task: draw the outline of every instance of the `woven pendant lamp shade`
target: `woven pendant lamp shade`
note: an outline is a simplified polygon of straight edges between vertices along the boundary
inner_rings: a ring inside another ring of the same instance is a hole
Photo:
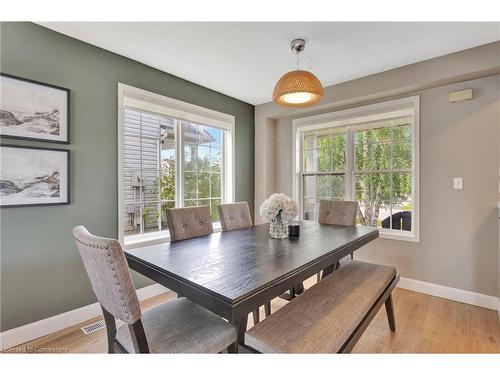
[[[282,76],[275,86],[273,94],[273,101],[280,105],[290,107],[306,107],[318,103],[323,97],[324,93],[322,85],[318,78],[313,74],[307,71],[301,70],[294,70],[296,71],[291,71]]]

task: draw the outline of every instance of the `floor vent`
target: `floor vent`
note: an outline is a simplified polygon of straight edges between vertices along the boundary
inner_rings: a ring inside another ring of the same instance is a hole
[[[81,329],[84,334],[87,335],[91,334],[97,331],[105,328],[105,321],[103,320],[99,320],[101,321],[98,321],[83,327]]]

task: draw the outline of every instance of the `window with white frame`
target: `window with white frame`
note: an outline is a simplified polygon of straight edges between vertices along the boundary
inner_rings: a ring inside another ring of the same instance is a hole
[[[390,102],[298,120],[294,126],[297,155],[296,162],[296,195],[300,202],[302,220],[317,220],[319,201],[323,199],[334,200],[355,200],[359,201],[358,224],[379,227],[382,237],[393,238],[400,238],[418,241],[418,96],[406,99]]]
[[[218,223],[218,213],[217,208],[219,204],[233,201],[232,141],[234,137],[234,118],[229,116],[150,93],[123,85],[119,91],[121,98],[119,108],[119,153],[120,157],[119,166],[120,181],[119,215],[120,239],[126,244],[150,241],[157,242],[168,240],[168,226],[166,212],[168,208],[206,205],[210,207],[212,220]],[[226,123],[219,118],[210,118],[213,114],[221,116]],[[199,114],[204,111],[209,115],[204,117]],[[142,94],[140,99],[135,98],[138,94],[137,90]],[[180,112],[176,105],[184,108]]]
[[[344,200],[346,196],[346,148],[347,134],[345,129],[341,128],[330,128],[332,127],[302,133],[302,153],[303,157],[302,170],[302,195],[303,219],[308,220],[317,220],[317,207],[320,199]]]

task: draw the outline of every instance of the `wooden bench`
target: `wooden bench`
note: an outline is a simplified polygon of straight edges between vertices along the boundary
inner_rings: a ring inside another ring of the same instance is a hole
[[[245,333],[245,345],[250,351],[264,353],[339,353],[350,352],[380,308],[385,302],[390,329],[395,332],[395,321],[391,293],[399,280],[399,276],[395,268],[356,261],[351,261],[344,266],[315,285]]]

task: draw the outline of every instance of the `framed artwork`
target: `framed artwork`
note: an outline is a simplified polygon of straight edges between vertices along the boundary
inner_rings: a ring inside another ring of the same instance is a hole
[[[0,145],[0,207],[32,206],[39,205],[62,205],[69,204],[70,200],[69,165],[69,150],[10,145]]]
[[[70,90],[65,88],[38,82],[2,73],[0,73],[0,136],[8,138],[36,140],[69,144],[69,114]]]

